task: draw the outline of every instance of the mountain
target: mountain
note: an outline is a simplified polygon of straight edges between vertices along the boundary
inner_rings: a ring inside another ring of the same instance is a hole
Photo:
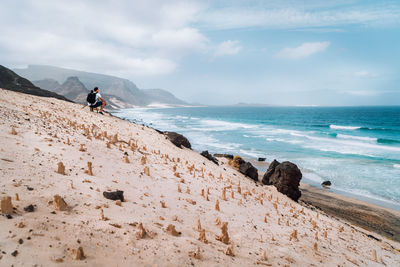
[[[88,92],[89,92],[82,82],[76,77],[68,77],[66,81],[62,84],[61,85],[54,89],[56,93],[60,94],[78,103],[86,104],[86,100]]]
[[[28,80],[18,75],[11,70],[1,65],[0,66],[0,88],[13,91],[34,95],[39,96],[48,97],[52,97],[63,100],[70,101],[70,100],[63,96],[50,91],[41,89],[42,88],[37,87]]]
[[[42,79],[44,80],[34,81],[33,79],[32,83],[36,86],[46,90],[53,91],[60,86],[60,83],[57,81],[53,79]]]
[[[87,72],[50,66],[44,65],[30,65],[24,69],[14,69],[15,72],[31,80],[35,80],[37,84],[44,83],[49,86],[54,86],[49,83],[55,81],[62,84],[69,77],[76,77],[83,83],[86,88],[91,89],[98,86],[102,94],[115,96],[115,99],[120,99],[125,105],[146,106],[153,103],[176,105],[182,105],[187,103],[177,98],[167,91],[160,89],[141,90],[132,82],[126,79],[108,75]],[[46,78],[46,82],[42,81]]]
[[[159,103],[175,105],[177,104],[182,105],[187,105],[187,103],[177,98],[171,93],[165,90],[161,89],[142,89],[142,92],[147,96],[148,100],[153,102],[154,103]]]

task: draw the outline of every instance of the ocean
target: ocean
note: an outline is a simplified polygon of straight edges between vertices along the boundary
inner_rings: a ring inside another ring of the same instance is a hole
[[[191,143],[194,150],[200,151],[207,150],[211,153],[228,153],[255,160],[259,157],[264,157],[268,163],[275,159],[279,161],[290,161],[298,165],[304,175],[302,181],[320,187],[321,182],[328,180],[332,182],[332,191],[348,195],[377,204],[400,210],[400,106],[394,107],[198,107],[122,109],[114,112],[116,116],[165,131],[174,131],[185,135]]]

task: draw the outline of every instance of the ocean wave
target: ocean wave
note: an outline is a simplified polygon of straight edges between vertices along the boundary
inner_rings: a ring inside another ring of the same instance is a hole
[[[359,126],[344,126],[331,124],[331,125],[328,126],[332,129],[345,130],[357,130],[363,128]]]
[[[270,137],[265,139],[270,142],[281,142],[293,144],[299,144],[303,143],[303,141],[297,140],[292,140],[294,139],[290,140],[281,138],[272,138]]]
[[[383,151],[381,150],[387,151],[400,152],[400,147],[387,146],[376,144],[361,142],[361,140],[341,139],[326,138],[324,137],[311,136],[306,134],[292,133],[291,135],[298,137],[302,137],[314,141],[318,141],[318,143],[310,144],[306,147],[328,152],[335,152],[343,154],[356,154],[370,157],[378,151]],[[371,151],[365,151],[365,149],[369,150]],[[328,146],[333,145],[335,146]]]
[[[387,139],[382,138],[378,138],[377,141],[378,143],[387,144],[400,144],[400,141],[399,140]]]
[[[399,168],[400,170],[400,164],[394,164],[393,167],[395,168]]]
[[[207,128],[204,129],[211,130],[235,130],[240,128],[249,129],[253,129],[259,127],[256,125],[241,123],[233,122],[218,120],[217,120],[204,119],[199,122]]]
[[[368,137],[356,136],[340,134],[337,134],[336,136],[337,138],[350,139],[363,141],[367,141],[374,142],[378,141],[378,138]]]

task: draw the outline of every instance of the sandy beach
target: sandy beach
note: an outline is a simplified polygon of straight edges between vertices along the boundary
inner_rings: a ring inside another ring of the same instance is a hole
[[[326,213],[335,217],[341,218],[352,224],[356,225],[384,236],[390,239],[400,242],[400,212],[382,207],[363,201],[337,194],[324,189],[320,189],[310,185],[302,183],[300,187],[302,192],[302,196],[300,202],[305,204],[309,204],[320,209]]]
[[[396,266],[400,265],[400,245],[398,241],[398,213],[385,213],[373,207],[367,217],[362,211],[364,203],[352,202],[336,195],[317,191],[307,186],[302,186],[303,196],[297,204],[271,186],[263,186],[245,177],[225,162],[217,165],[191,150],[177,147],[155,130],[110,116],[93,113],[80,105],[54,99],[31,96],[0,89],[1,136],[0,141],[0,197],[2,201],[2,215],[0,219],[0,266],[7,266],[196,266]],[[104,193],[116,190],[123,190],[123,201],[107,199]],[[387,225],[378,232],[380,223]],[[387,238],[390,231],[392,238]]]

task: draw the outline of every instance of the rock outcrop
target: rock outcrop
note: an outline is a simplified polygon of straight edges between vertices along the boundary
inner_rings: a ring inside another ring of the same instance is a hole
[[[301,191],[299,189],[300,181],[302,177],[302,173],[296,165],[292,163],[287,161],[280,163],[278,161],[274,160],[271,164],[264,176],[262,180],[263,184],[270,185],[274,185],[278,191],[286,195],[297,202],[301,195]]]
[[[184,147],[191,149],[191,145],[187,138],[184,136],[175,132],[167,132],[167,131],[163,133],[167,138],[169,140],[176,146],[180,148],[183,146]]]
[[[33,95],[45,97],[51,97],[72,102],[64,97],[53,92],[47,91],[35,86],[28,80],[18,75],[11,70],[4,67],[4,66],[0,65],[0,88],[12,91]]]
[[[244,162],[239,165],[239,172],[250,178],[255,181],[258,181],[258,172],[257,168],[256,168],[249,162]]]
[[[213,162],[217,165],[219,165],[218,160],[214,157],[206,150],[206,151],[201,152],[200,154],[204,157]]]
[[[275,158],[274,161],[270,164],[268,169],[266,173],[264,175],[262,179],[262,183],[266,185],[271,185],[270,180],[270,178],[274,172],[277,165],[278,166],[280,164]]]

